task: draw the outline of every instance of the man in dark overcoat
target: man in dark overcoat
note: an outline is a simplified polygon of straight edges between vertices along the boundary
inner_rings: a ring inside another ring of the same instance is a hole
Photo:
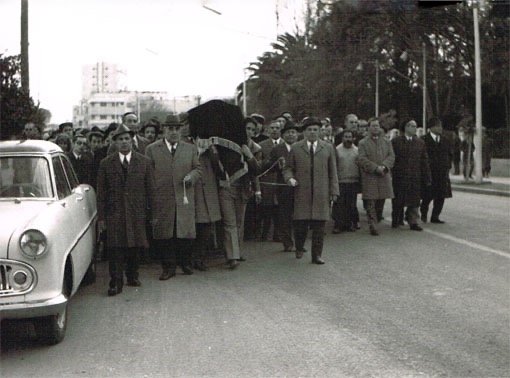
[[[423,188],[422,199],[420,207],[421,219],[426,224],[430,204],[433,200],[433,207],[430,222],[440,224],[445,223],[439,217],[443,208],[445,199],[452,197],[451,185],[449,177],[449,173],[453,156],[453,149],[450,140],[442,135],[443,130],[441,120],[433,117],[430,121],[430,132],[422,138],[426,146],[431,173],[431,185]]]
[[[72,150],[67,154],[75,172],[77,177],[80,184],[87,184],[92,185],[96,183],[92,176],[93,174],[93,158],[91,154],[87,150],[87,138],[82,134],[77,134],[73,137],[72,144]]]
[[[285,252],[290,252],[294,246],[292,231],[292,214],[294,206],[294,197],[293,188],[285,185],[285,181],[283,175],[283,169],[286,163],[289,159],[291,147],[297,140],[299,127],[291,121],[287,120],[282,130],[282,134],[284,142],[277,145],[270,151],[270,161],[271,165],[276,163],[275,170],[276,174],[275,183],[280,185],[275,186],[278,205],[278,214],[277,222],[279,223],[280,237]]]
[[[324,238],[325,223],[330,219],[331,201],[336,201],[339,194],[336,161],[336,153],[332,144],[319,139],[319,132],[322,125],[321,120],[315,117],[308,117],[303,120],[304,139],[293,144],[291,150],[288,161],[284,169],[284,178],[287,183],[294,188],[294,202],[293,217],[294,235],[296,250],[296,258],[300,259],[305,251],[304,244],[310,227],[312,230],[312,263],[323,264],[322,253]]]
[[[146,150],[146,155],[153,164],[155,179],[155,190],[152,206],[152,222],[153,238],[161,259],[162,271],[159,280],[167,280],[176,275],[176,266],[180,266],[184,274],[194,274],[190,268],[192,264],[192,240],[196,238],[195,217],[195,191],[194,187],[201,175],[201,167],[197,147],[181,140],[181,130],[183,123],[178,116],[168,115],[162,127],[163,138],[149,145]]]
[[[427,154],[425,144],[422,139],[416,137],[417,122],[413,119],[408,119],[402,125],[402,134],[392,140],[392,144],[395,157],[395,162],[392,171],[393,188],[395,197],[392,201],[392,227],[396,228],[404,223],[404,218],[408,223],[411,230],[422,231],[422,228],[418,224],[419,215],[418,210],[420,203],[422,185],[430,185],[431,180]],[[406,206],[405,218],[403,212]]]
[[[107,240],[109,257],[110,287],[108,295],[113,296],[122,292],[123,283],[124,263],[126,266],[127,286],[141,286],[138,273],[140,249],[148,247],[145,224],[149,216],[149,206],[154,190],[154,179],[152,167],[150,160],[144,156],[132,150],[132,143],[133,133],[125,125],[120,125],[113,134],[112,139],[117,145],[118,153],[114,153],[108,156],[101,161],[98,174],[97,187],[98,226],[100,231],[107,230]]]
[[[377,236],[378,232],[375,225],[379,222],[383,209],[385,199],[394,197],[391,176],[391,170],[393,166],[395,157],[391,143],[384,135],[384,131],[380,126],[378,118],[371,118],[368,122],[368,135],[359,142],[358,151],[358,159],[361,172],[361,179],[362,197],[366,204],[367,217],[371,235]]]

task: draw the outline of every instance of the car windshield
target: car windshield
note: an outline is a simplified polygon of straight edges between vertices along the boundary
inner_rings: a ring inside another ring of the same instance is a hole
[[[2,156],[0,159],[0,198],[44,198],[53,197],[53,193],[48,162],[45,158],[41,157],[23,156],[10,157]]]

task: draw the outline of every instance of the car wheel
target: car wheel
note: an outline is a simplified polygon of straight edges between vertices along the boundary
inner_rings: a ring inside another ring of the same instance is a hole
[[[67,300],[65,305],[61,312],[55,315],[37,318],[34,319],[34,323],[36,334],[42,342],[47,345],[54,345],[59,343],[64,339],[67,327],[68,305],[68,301],[72,287],[69,275],[67,273],[67,265],[63,285],[63,293]]]

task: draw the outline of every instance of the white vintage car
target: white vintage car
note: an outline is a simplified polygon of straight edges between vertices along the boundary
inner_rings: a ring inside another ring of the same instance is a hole
[[[33,318],[37,334],[48,344],[56,344],[64,339],[67,323],[67,310],[69,299],[77,290],[82,280],[95,280],[95,256],[97,211],[95,191],[90,185],[79,185],[71,164],[59,146],[51,142],[31,140],[21,141],[0,141],[0,319]]]

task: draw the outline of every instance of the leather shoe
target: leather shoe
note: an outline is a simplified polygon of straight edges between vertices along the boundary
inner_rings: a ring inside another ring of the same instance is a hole
[[[185,266],[181,266],[181,268],[182,272],[186,275],[192,275],[194,273],[189,267]]]
[[[372,224],[369,228],[370,232],[371,235],[374,236],[378,236],[379,234],[378,232]]]
[[[412,224],[411,226],[410,224],[410,230],[417,231],[423,231],[423,228],[416,224]]]
[[[194,268],[200,271],[207,271],[208,269],[208,267],[202,262],[199,262],[195,263],[195,264]]]
[[[301,249],[300,250],[296,250],[295,253],[297,259],[298,259],[302,258],[305,251]]]
[[[421,220],[423,223],[427,223],[427,216],[423,214],[421,216]]]
[[[114,288],[109,288],[108,291],[108,296],[114,296],[121,293],[122,292],[122,288],[112,287]]]
[[[444,224],[445,222],[439,219],[431,219],[430,223],[431,221],[431,223],[440,224]]]
[[[313,259],[312,258],[312,263],[320,265],[325,264],[325,262],[321,257],[317,257]]]
[[[235,269],[240,265],[239,261],[238,261],[234,259],[228,261],[228,267],[230,270],[234,270]]]
[[[176,274],[175,272],[168,270],[164,270],[161,275],[160,274],[159,280],[167,280],[175,276]]]
[[[291,252],[294,246],[293,243],[285,243],[284,246],[284,252]]]
[[[131,279],[133,280],[128,280],[127,282],[127,286],[138,287],[142,286],[141,282],[137,279]]]

